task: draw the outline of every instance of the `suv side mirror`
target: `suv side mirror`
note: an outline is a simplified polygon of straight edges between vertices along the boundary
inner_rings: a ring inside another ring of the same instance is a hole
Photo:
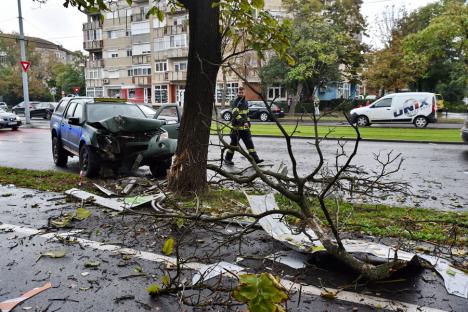
[[[80,125],[80,119],[77,117],[70,117],[68,120],[69,125],[76,125],[76,126]]]

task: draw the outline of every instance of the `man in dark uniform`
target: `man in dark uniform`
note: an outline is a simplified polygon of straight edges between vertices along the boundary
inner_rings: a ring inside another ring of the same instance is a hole
[[[232,129],[230,135],[231,141],[230,145],[236,147],[238,146],[240,138],[243,141],[249,153],[257,164],[263,162],[256,153],[252,139],[250,128],[250,120],[248,116],[249,110],[248,102],[245,98],[244,94],[244,90],[241,86],[238,91],[238,96],[233,104],[232,117]],[[232,165],[234,164],[232,160],[234,155],[234,150],[230,149],[226,152],[225,161],[226,165]]]

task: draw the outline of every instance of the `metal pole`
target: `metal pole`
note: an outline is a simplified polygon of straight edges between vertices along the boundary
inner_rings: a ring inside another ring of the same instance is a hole
[[[25,123],[30,125],[29,97],[28,82],[28,76],[27,72],[22,69],[23,94],[24,98],[24,103]],[[20,51],[21,57],[21,61],[26,61],[25,43],[24,36],[23,25],[23,21],[21,7],[21,0],[18,0],[17,3],[18,3],[19,25],[20,34],[19,35]]]

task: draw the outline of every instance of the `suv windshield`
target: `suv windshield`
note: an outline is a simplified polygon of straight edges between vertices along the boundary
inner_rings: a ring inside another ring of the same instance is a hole
[[[120,116],[132,117],[139,118],[146,118],[143,112],[136,105],[128,104],[104,103],[100,104],[92,104],[87,106],[87,122],[96,122],[113,117]]]

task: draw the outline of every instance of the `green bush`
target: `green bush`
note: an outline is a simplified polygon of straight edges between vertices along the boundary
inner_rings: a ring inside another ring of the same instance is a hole
[[[445,104],[445,108],[447,108],[449,112],[460,113],[464,113],[468,112],[468,105],[467,105],[460,101],[454,102],[445,101],[444,106]]]

